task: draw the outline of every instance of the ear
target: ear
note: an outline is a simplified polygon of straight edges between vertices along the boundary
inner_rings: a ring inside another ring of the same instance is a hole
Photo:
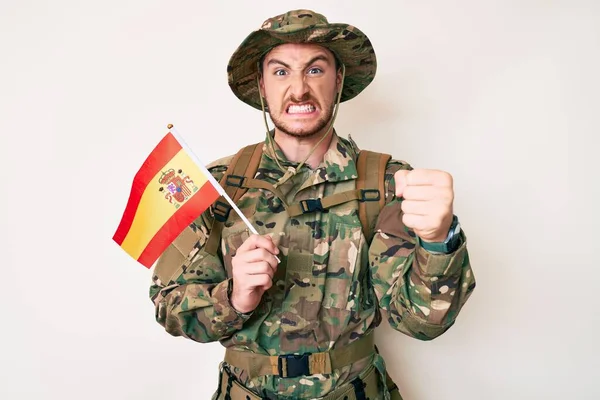
[[[266,97],[264,94],[264,82],[263,78],[261,74],[259,74],[258,78],[257,76],[257,81],[259,93],[260,98],[264,105],[264,109],[268,112],[268,105],[266,101]]]
[[[343,89],[342,86],[342,77],[343,75],[342,71],[342,67],[338,68],[336,75],[336,93],[338,93]]]
[[[263,98],[265,97],[264,94],[265,93],[264,80],[262,74],[259,74],[258,82],[261,94]]]

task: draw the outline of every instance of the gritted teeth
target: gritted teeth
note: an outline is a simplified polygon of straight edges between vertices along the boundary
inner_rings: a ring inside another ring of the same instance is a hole
[[[291,114],[304,113],[309,113],[315,111],[315,106],[311,104],[305,104],[301,105],[290,105],[287,110],[287,112]]]

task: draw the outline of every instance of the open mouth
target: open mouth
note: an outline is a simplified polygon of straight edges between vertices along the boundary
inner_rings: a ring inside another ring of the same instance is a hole
[[[303,104],[301,105],[293,104],[289,106],[288,107],[286,111],[289,114],[308,114],[313,112],[316,111],[316,107],[314,105],[310,104]]]

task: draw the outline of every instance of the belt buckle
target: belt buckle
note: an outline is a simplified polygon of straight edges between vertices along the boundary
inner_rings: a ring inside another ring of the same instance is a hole
[[[291,378],[306,375],[310,375],[309,364],[309,359],[310,353],[303,353],[305,354],[297,355],[292,354],[288,355],[280,355],[278,358],[278,372],[280,377],[287,378]],[[284,373],[283,362],[284,358],[286,360],[285,375]]]

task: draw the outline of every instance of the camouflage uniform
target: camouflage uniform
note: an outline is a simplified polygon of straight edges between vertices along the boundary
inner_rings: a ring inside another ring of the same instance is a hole
[[[357,213],[357,202],[353,201],[333,207],[327,212],[313,212],[290,218],[278,198],[268,190],[250,189],[237,204],[261,234],[269,234],[282,253],[273,286],[265,293],[259,306],[249,315],[238,314],[230,305],[228,291],[235,251],[249,235],[248,229],[235,212],[231,213],[222,232],[221,257],[211,256],[202,250],[213,219],[208,211],[193,224],[198,243],[187,261],[167,282],[154,276],[150,294],[156,308],[156,319],[171,335],[184,337],[203,343],[219,341],[225,346],[267,355],[320,352],[346,345],[374,330],[382,320],[382,310],[386,311],[388,323],[396,330],[420,340],[430,340],[442,334],[451,326],[475,287],[475,279],[469,263],[465,234],[461,232],[461,246],[451,254],[433,254],[420,247],[413,232],[402,224],[400,199],[395,196],[394,173],[400,169],[412,169],[407,163],[395,160],[388,164],[386,175],[386,203],[377,221],[375,236],[370,244],[366,242]],[[305,165],[280,188],[288,204],[295,204],[301,200],[326,196],[354,188],[357,171],[355,163],[358,149],[354,143],[335,134],[320,166],[313,170]],[[267,375],[251,378],[243,370],[231,367],[232,373],[247,387],[260,394],[276,394],[277,398],[311,399],[326,395],[333,389],[346,384],[372,364],[384,375],[384,359],[375,354],[327,374],[289,378]],[[287,160],[279,148],[265,145],[256,178],[272,183],[277,182],[283,174],[275,161],[276,156],[283,167],[299,165]],[[218,181],[232,158],[227,157],[211,164],[209,169]],[[379,398],[383,399],[389,396],[382,391]]]

